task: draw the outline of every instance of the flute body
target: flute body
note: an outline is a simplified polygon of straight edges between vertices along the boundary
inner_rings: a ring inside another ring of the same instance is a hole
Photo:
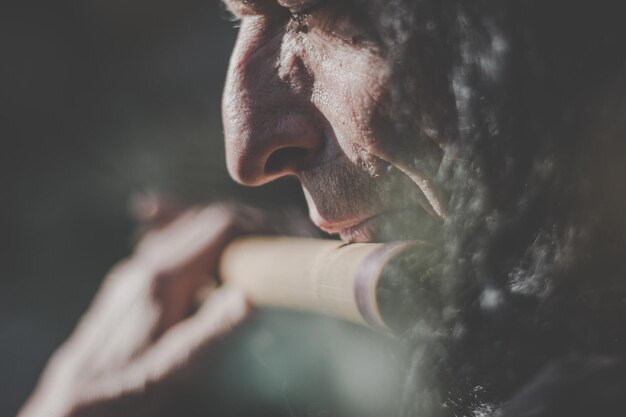
[[[381,314],[376,294],[384,269],[389,262],[408,248],[412,243],[402,242],[388,243],[346,244],[339,241],[307,238],[257,236],[237,239],[227,247],[221,258],[220,277],[223,282],[236,286],[246,294],[253,304],[259,306],[307,310],[325,314],[381,329],[388,329]]]

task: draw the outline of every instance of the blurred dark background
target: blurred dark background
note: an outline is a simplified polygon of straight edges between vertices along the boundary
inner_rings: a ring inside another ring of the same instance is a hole
[[[221,199],[238,199],[262,205],[301,205],[300,196],[294,184],[282,182],[256,191],[235,186],[225,172],[219,105],[228,59],[237,31],[218,0],[4,0],[0,6],[0,198],[0,416],[13,416],[30,391],[51,352],[68,336],[110,266],[131,252],[133,224],[128,213],[128,199],[135,191],[154,190],[179,197],[192,203]]]

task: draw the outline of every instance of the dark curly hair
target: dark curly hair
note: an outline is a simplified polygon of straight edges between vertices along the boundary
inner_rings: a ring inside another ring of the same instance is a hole
[[[436,162],[438,188],[447,194],[448,214],[432,253],[411,254],[389,285],[410,290],[400,302],[410,315],[411,326],[404,335],[413,352],[403,399],[402,416],[547,416],[612,415],[626,404],[620,397],[626,387],[626,328],[621,321],[626,309],[626,193],[622,192],[626,171],[626,30],[618,2],[547,0],[369,0],[375,4],[376,22],[394,75],[393,106],[398,147],[417,141],[425,146],[435,140],[446,144]]]

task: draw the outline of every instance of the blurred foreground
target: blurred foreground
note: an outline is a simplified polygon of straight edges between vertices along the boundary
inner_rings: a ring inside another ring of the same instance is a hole
[[[219,104],[226,65],[236,32],[217,1],[184,0],[176,1],[24,1],[8,0],[0,5],[0,140],[1,197],[0,214],[0,415],[13,416],[31,390],[50,353],[65,339],[88,304],[109,267],[130,253],[134,226],[128,214],[128,198],[134,192],[151,189],[175,195],[192,203],[221,199],[238,199],[264,206],[301,205],[299,192],[289,183],[276,184],[261,190],[249,190],[233,185],[224,167]]]

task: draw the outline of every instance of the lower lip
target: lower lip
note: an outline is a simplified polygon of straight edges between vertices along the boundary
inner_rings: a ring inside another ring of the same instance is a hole
[[[380,214],[366,219],[363,221],[353,226],[344,229],[339,232],[340,238],[344,241],[354,243],[364,243],[376,241],[379,230],[383,227],[383,223],[382,218],[385,214]]]

